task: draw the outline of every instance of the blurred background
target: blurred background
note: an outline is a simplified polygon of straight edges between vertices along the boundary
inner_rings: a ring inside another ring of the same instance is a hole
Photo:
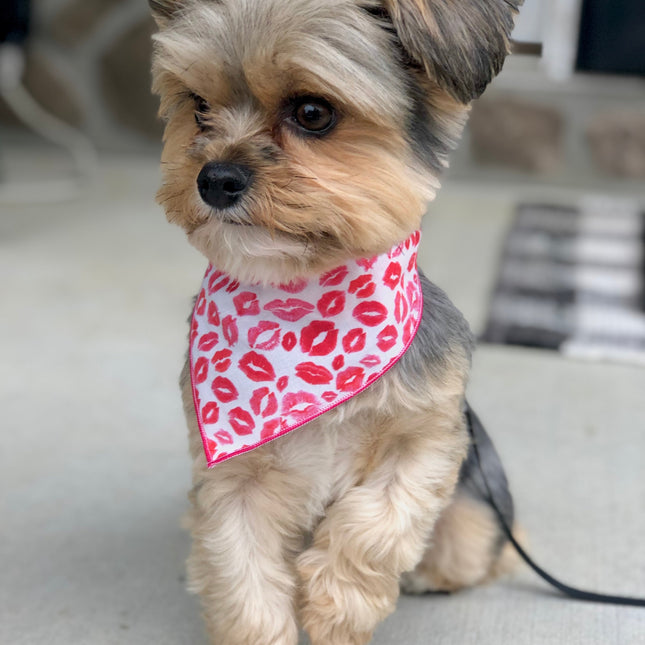
[[[645,168],[642,146],[643,127],[644,21],[642,4],[636,0],[525,0],[514,34],[518,52],[531,52],[531,56],[515,55],[484,100],[477,102],[466,142],[455,162],[457,177],[467,176],[483,165],[523,172],[529,178],[565,185],[594,186],[598,179],[625,178],[644,180]],[[162,129],[156,115],[157,100],[149,93],[151,37],[155,27],[143,0],[4,0],[1,42],[19,44],[25,55],[19,69],[3,56],[3,86],[5,93],[18,73],[26,90],[49,113],[83,132],[102,152],[147,153],[158,149]],[[20,116],[3,104],[0,114],[3,139],[17,132],[25,135]]]
[[[151,36],[155,29],[145,0],[3,0],[0,9],[0,513],[0,643],[22,644],[205,643],[196,603],[184,593],[184,564],[189,542],[179,525],[189,481],[189,462],[176,379],[185,353],[186,318],[206,264],[155,204],[162,130],[150,88]],[[617,593],[645,594],[645,469],[645,215],[645,5],[642,0],[526,0],[514,33],[515,47],[502,72],[475,106],[440,193],[425,219],[420,264],[466,315],[481,342],[476,353],[469,397],[495,439],[508,468],[520,515],[538,560],[573,583]],[[536,582],[523,570],[515,580],[451,598],[402,600],[400,610],[377,632],[374,643],[425,642],[430,628],[437,643],[467,643],[476,624],[479,644],[564,643],[637,645],[645,632],[644,611],[569,604],[535,590]]]

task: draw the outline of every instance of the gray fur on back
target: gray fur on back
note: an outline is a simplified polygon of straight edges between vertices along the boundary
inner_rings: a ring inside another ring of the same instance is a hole
[[[469,364],[474,342],[473,337],[467,322],[461,313],[442,290],[427,279],[423,272],[419,269],[423,298],[423,310],[421,322],[415,337],[407,351],[397,364],[401,378],[412,389],[430,373],[432,377],[441,380],[443,373],[456,362],[462,363],[461,370]]]
[[[407,351],[398,364],[400,375],[408,387],[412,388],[429,373],[440,380],[445,371],[458,365],[464,370],[468,367],[474,345],[474,340],[468,324],[461,313],[442,290],[432,283],[419,271],[424,301],[422,319],[415,338]],[[500,510],[509,526],[513,526],[514,514],[513,501],[502,464],[493,444],[480,421],[470,409],[473,422],[473,431],[478,447],[484,473]],[[484,504],[489,504],[480,468],[471,443],[467,457],[463,463],[460,472],[457,494],[464,494]],[[505,540],[500,530],[500,548]]]

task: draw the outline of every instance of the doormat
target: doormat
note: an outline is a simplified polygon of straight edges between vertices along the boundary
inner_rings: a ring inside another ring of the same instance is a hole
[[[519,205],[505,242],[496,285],[492,297],[487,324],[481,341],[556,350],[574,358],[630,362],[645,365],[645,212],[635,204],[607,199],[590,199],[577,206],[523,203]]]

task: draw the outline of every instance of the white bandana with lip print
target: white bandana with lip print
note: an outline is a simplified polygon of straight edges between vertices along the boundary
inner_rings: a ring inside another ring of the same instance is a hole
[[[244,285],[209,264],[194,308],[190,333],[190,372],[194,403],[206,457],[209,467],[275,439],[301,426],[359,393],[390,369],[409,347],[420,323],[423,305],[416,259],[420,236],[418,231],[383,255],[350,261],[311,279],[279,285]]]

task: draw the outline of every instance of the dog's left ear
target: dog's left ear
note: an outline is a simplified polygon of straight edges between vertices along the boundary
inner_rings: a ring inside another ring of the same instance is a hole
[[[423,66],[429,75],[461,102],[465,104],[480,96],[489,82],[501,69],[505,58],[509,51],[509,40],[517,10],[524,0],[383,0],[403,48],[414,62]]]

